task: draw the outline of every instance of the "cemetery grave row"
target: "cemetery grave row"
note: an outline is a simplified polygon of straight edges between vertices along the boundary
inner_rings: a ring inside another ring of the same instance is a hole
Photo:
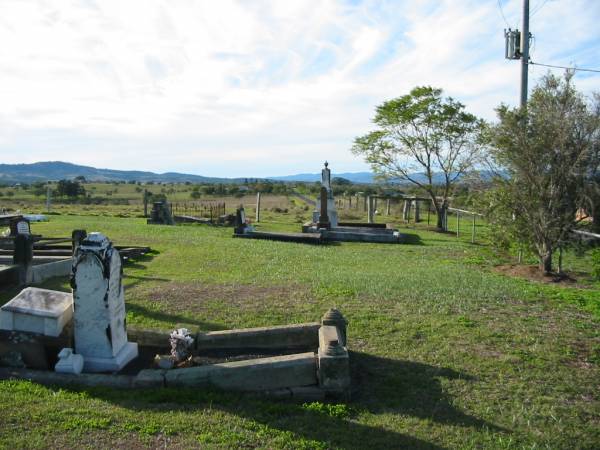
[[[297,397],[305,399],[319,399],[327,397],[347,398],[350,392],[349,357],[346,345],[346,321],[339,311],[331,309],[323,317],[320,323],[312,323],[192,334],[184,329],[167,332],[127,329],[120,253],[105,236],[99,233],[74,232],[75,248],[71,260],[71,294],[32,287],[25,288],[17,296],[0,308],[0,363],[0,378],[23,378],[46,384],[108,386],[120,388],[175,387],[180,386],[213,387],[246,392],[259,392],[279,397]],[[160,354],[170,348],[170,354]]]

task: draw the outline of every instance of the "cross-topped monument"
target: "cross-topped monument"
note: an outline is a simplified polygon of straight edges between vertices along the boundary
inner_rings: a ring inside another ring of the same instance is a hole
[[[328,168],[329,164],[326,160],[321,173],[321,180],[322,188],[325,188],[327,195],[326,197],[327,201],[327,206],[326,210],[330,226],[337,227],[338,219],[331,184],[331,170]],[[318,196],[316,204],[316,209],[313,213],[313,223],[318,223],[322,211],[321,204],[321,195]]]

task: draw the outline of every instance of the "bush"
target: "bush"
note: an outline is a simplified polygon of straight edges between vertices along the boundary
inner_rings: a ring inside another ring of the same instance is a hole
[[[593,250],[591,254],[591,258],[592,274],[595,279],[600,281],[600,248],[597,248]]]

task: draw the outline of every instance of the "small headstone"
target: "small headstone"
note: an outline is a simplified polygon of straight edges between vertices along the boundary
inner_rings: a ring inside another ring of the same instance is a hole
[[[23,234],[27,235],[31,234],[30,231],[30,225],[28,221],[24,220],[21,220],[17,222],[16,226],[17,230],[17,234]]]

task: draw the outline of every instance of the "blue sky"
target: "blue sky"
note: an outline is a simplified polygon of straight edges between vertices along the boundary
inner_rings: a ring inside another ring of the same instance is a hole
[[[326,158],[335,172],[368,170],[368,166],[349,152],[354,137],[369,131],[375,106],[388,99],[403,95],[416,85],[432,85],[464,103],[469,111],[493,121],[495,107],[502,102],[514,105],[518,102],[519,62],[504,60],[503,20],[497,0],[383,1],[270,1],[116,0],[54,1],[0,0],[0,135],[0,162],[13,163],[60,160],[106,168],[183,172],[214,176],[265,176],[319,171]],[[531,60],[541,63],[600,68],[600,0],[531,0],[531,30],[535,37]],[[501,0],[501,7],[510,26],[520,28],[521,0]],[[600,74],[581,73],[576,76],[577,87],[586,94],[600,89]],[[546,72],[546,67],[530,67],[530,86]]]

